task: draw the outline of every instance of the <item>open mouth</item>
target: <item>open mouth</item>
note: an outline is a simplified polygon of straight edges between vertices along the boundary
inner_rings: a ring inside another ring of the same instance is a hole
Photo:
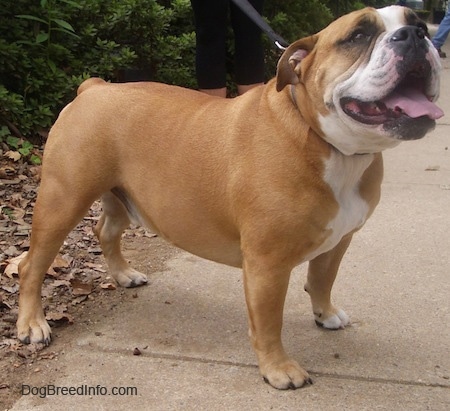
[[[430,70],[427,70],[424,64],[420,64],[407,73],[395,88],[388,95],[381,99],[376,101],[363,101],[350,97],[344,97],[339,101],[344,112],[350,117],[359,122],[370,125],[378,125],[396,121],[406,117],[412,119],[426,117],[432,120],[436,120],[444,115],[442,111],[437,105],[432,102],[433,96],[426,95],[426,84],[429,82]]]

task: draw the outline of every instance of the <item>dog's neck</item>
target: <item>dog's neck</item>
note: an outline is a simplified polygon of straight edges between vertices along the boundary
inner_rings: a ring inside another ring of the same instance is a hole
[[[297,111],[300,111],[300,109],[297,101],[295,89],[295,85],[291,84],[290,87],[290,94],[292,102],[294,106]],[[374,153],[355,153],[354,156],[358,156],[372,154]],[[338,148],[333,145],[334,148],[343,155],[348,156],[340,151]]]

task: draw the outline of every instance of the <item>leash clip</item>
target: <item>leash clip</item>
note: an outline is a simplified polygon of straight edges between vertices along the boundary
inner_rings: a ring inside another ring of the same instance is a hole
[[[275,33],[269,25],[258,12],[248,0],[232,0],[235,5],[241,9],[244,14],[248,17],[264,32],[265,32],[268,36],[280,50],[284,51],[289,44],[281,37]]]
[[[282,50],[283,51],[287,50],[285,49],[287,48],[283,46],[280,42],[276,40],[274,43],[278,49]]]

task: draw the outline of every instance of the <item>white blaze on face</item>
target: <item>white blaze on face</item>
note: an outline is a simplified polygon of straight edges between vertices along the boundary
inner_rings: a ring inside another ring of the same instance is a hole
[[[381,17],[384,23],[387,32],[395,31],[405,25],[405,17],[404,13],[405,11],[404,7],[398,6],[391,6],[376,10]]]

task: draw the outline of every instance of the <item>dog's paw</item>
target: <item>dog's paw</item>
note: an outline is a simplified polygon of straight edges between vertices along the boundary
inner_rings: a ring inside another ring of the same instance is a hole
[[[113,274],[113,277],[118,284],[123,287],[130,288],[136,287],[149,283],[146,275],[132,268],[129,268],[125,270],[115,274]]]
[[[327,317],[322,313],[320,314],[314,313],[315,319],[316,324],[321,327],[328,329],[336,330],[338,329],[342,329],[350,323],[350,319],[348,315],[341,309],[335,311],[335,313],[330,313]]]
[[[308,373],[294,360],[287,360],[280,364],[267,366],[264,370],[261,370],[264,381],[274,387],[281,390],[296,389],[312,383],[312,381]]]
[[[51,330],[45,318],[41,318],[28,321],[23,321],[19,318],[17,322],[17,334],[18,338],[21,342],[25,344],[36,343],[41,343],[47,346],[51,343]]]

